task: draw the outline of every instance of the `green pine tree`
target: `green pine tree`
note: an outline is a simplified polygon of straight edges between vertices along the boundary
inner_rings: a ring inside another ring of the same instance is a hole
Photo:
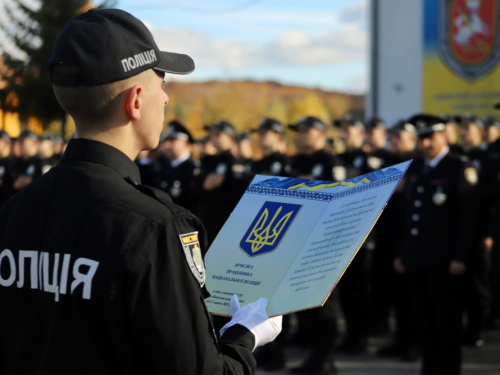
[[[3,109],[19,112],[21,123],[25,123],[28,118],[32,116],[39,118],[45,127],[52,121],[59,120],[64,124],[66,116],[64,111],[59,105],[53,93],[50,77],[46,65],[51,56],[54,42],[57,36],[69,20],[90,8],[89,0],[40,0],[40,9],[34,10],[27,6],[20,0],[13,0],[1,8],[9,22],[0,26],[6,37],[0,44],[5,71],[0,72],[7,85],[2,96],[6,97],[12,90],[19,100],[16,108],[9,108],[4,99],[1,104]],[[12,49],[7,47],[7,43],[14,46],[24,57],[19,58],[10,53]],[[106,1],[99,6],[104,7],[111,5],[112,1]]]

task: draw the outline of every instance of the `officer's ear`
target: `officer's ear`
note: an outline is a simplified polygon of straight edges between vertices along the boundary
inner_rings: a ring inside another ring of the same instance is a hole
[[[142,86],[139,84],[137,84],[127,90],[125,96],[125,108],[127,114],[131,120],[141,120],[141,115],[142,104],[141,94],[143,90]]]

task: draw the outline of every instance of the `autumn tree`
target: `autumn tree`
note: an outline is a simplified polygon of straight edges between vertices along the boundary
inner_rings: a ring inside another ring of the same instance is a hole
[[[8,21],[0,26],[5,36],[0,43],[4,68],[0,73],[7,85],[6,89],[7,95],[14,93],[18,100],[16,108],[9,108],[9,102],[1,102],[5,110],[14,110],[19,113],[21,122],[25,124],[29,117],[35,117],[41,120],[45,127],[50,121],[60,120],[65,124],[66,114],[59,105],[53,93],[50,77],[46,65],[51,56],[54,42],[57,36],[69,20],[81,13],[94,7],[88,0],[40,0],[37,9],[29,7],[22,0],[13,0],[3,6],[3,13]],[[105,1],[99,7],[106,7],[112,5],[113,1]]]

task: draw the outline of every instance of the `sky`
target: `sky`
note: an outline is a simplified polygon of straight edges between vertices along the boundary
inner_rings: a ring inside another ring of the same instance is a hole
[[[283,84],[322,88],[327,90],[360,93],[366,92],[368,81],[368,0],[181,0],[177,1],[161,0],[118,0],[116,7],[129,12],[143,21],[151,30],[161,50],[189,54],[197,64],[195,72],[187,76],[171,76],[167,78],[181,81],[238,80],[248,79],[262,81],[272,80]]]

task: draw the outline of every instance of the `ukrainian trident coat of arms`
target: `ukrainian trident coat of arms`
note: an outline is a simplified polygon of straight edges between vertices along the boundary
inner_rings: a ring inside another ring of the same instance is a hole
[[[303,205],[297,204],[291,204],[287,203],[266,201],[257,214],[251,224],[244,236],[240,242],[240,248],[251,257],[272,252],[277,248]]]
[[[492,71],[500,60],[500,41],[498,28],[500,16],[499,0],[439,0],[438,33],[438,51],[441,58],[454,73],[469,81],[473,82]]]

